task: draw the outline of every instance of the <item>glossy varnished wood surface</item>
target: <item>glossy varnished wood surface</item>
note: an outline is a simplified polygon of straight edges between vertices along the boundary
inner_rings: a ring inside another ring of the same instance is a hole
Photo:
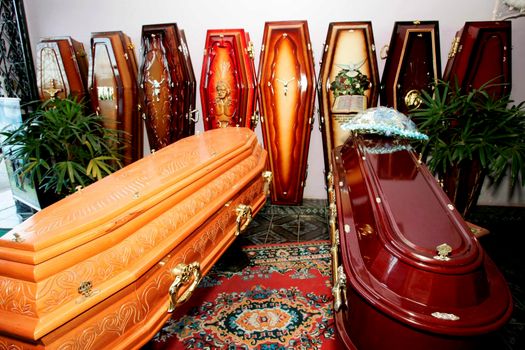
[[[431,93],[431,86],[436,80],[441,78],[441,71],[439,37],[439,26],[437,21],[427,21],[417,22],[395,22],[384,70],[382,75],[380,96],[382,105],[392,107],[405,114],[418,105],[414,98],[424,90]],[[412,96],[411,103],[407,103],[407,96]]]
[[[115,129],[122,130],[124,164],[128,164],[142,157],[143,151],[143,127],[138,110],[137,64],[133,45],[128,37],[123,32],[102,32],[100,33],[92,33],[91,44],[92,60],[89,72],[89,80],[91,100],[94,110],[105,118],[104,122],[106,127]]]
[[[379,77],[374,39],[371,22],[332,22],[329,26],[325,42],[320,71],[319,86],[319,102],[321,114],[321,129],[325,154],[325,170],[328,174],[330,154],[333,148],[343,145],[350,133],[341,129],[341,125],[349,120],[356,113],[341,113],[334,109],[335,95],[330,89],[330,85],[344,66],[355,68],[368,77],[371,86],[365,92],[367,102],[364,109],[377,106],[379,91]]]
[[[342,265],[348,281],[346,292],[346,305],[336,316],[338,330],[350,348],[367,349],[385,348],[402,349],[413,347],[428,349],[474,349],[482,343],[482,336],[500,327],[509,319],[512,308],[512,299],[504,278],[479,244],[424,164],[420,164],[413,153],[388,140],[363,138],[351,140],[333,152],[334,179]],[[452,247],[448,259],[437,259],[437,246],[445,243]],[[435,312],[457,317],[453,320],[437,317]],[[377,327],[385,330],[380,337],[374,336]]]
[[[266,153],[258,143],[254,133],[244,128],[227,128],[184,139],[134,163],[34,215],[0,239],[0,298],[5,301],[0,305],[0,346],[22,346],[26,348],[70,348],[93,349],[107,347],[123,349],[138,348],[161,327],[168,317],[168,289],[174,278],[171,271],[179,263],[199,262],[202,274],[206,273],[234,239],[236,227],[236,208],[240,203],[250,205],[255,214],[265,202],[264,181],[261,175],[266,163]],[[92,293],[87,296],[78,293],[79,284],[87,281],[92,284]]]
[[[464,27],[457,34],[453,41],[444,73],[444,80],[453,82],[457,81],[460,87],[465,91],[479,88],[485,85],[491,85],[488,91],[496,97],[500,97],[511,93],[511,60],[512,56],[510,50],[512,44],[511,37],[511,21],[487,21],[485,22],[466,22]]]
[[[261,100],[261,122],[265,146],[269,153],[270,165],[273,175],[271,198],[273,203],[280,204],[300,204],[302,200],[311,128],[314,98],[314,76],[313,61],[307,23],[303,21],[290,21],[286,22],[266,22],[259,68],[259,85]]]

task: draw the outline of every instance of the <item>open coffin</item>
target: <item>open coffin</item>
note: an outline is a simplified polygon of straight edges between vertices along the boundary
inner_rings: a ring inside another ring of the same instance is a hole
[[[374,135],[354,135],[342,146],[335,149],[332,158],[333,174],[330,178],[331,217],[330,221],[334,258],[334,288],[337,330],[349,349],[482,349],[484,335],[499,328],[509,319],[512,308],[512,299],[504,278],[487,255],[424,164],[421,163],[405,141]]]
[[[243,29],[223,29],[219,30],[208,30],[206,39],[201,77],[200,88],[205,130],[221,127],[234,126],[255,127],[256,89],[256,83],[253,59],[253,48],[247,34]]]
[[[511,87],[511,44],[511,21],[487,21],[485,22],[466,22],[464,26],[456,35],[452,43],[444,73],[443,79],[453,83],[457,82],[463,91],[468,91],[472,89],[476,89],[488,84],[490,86],[489,91],[496,97],[501,97],[510,93]]]
[[[379,91],[379,77],[374,40],[371,22],[331,22],[329,27],[325,43],[319,78],[320,127],[322,132],[325,155],[325,169],[328,174],[330,156],[332,149],[343,144],[351,133],[344,130],[340,127],[357,113],[367,108],[377,106]]]
[[[91,97],[91,102],[96,113],[104,116],[104,125],[108,128],[121,130],[125,133],[122,136],[125,146],[122,152],[124,157],[124,163],[128,164],[142,157],[143,151],[143,126],[138,111],[137,64],[133,45],[129,37],[121,31],[92,33],[91,42],[91,50],[92,58],[89,69],[89,85]]]
[[[267,154],[258,143],[254,133],[244,128],[225,128],[186,138],[136,162],[36,214],[0,238],[0,319],[0,348],[11,348],[126,349],[138,347],[152,337],[170,315],[167,311],[188,298],[200,279],[225,250],[265,202],[267,185],[263,172]]]
[[[43,39],[38,43],[36,48],[37,54],[37,83],[40,99],[45,100],[56,97],[61,98],[65,98],[70,96],[82,99],[87,97],[87,83],[88,67],[87,56],[82,43],[75,40],[70,37],[53,37]]]
[[[421,89],[430,92],[431,86],[436,80],[441,78],[440,49],[439,42],[439,26],[437,21],[415,21],[413,22],[395,22],[392,34],[381,82],[380,100],[382,105],[392,107],[404,113],[418,107],[421,103]]]
[[[315,80],[312,54],[307,21],[283,21],[281,22],[266,22],[265,27],[258,72],[259,81],[258,86],[261,100],[260,109],[264,144],[269,154],[269,164],[274,177],[272,184],[271,199],[274,204],[300,204],[302,200],[304,187],[307,174],[307,162],[310,136],[313,125],[313,110],[315,94]]]

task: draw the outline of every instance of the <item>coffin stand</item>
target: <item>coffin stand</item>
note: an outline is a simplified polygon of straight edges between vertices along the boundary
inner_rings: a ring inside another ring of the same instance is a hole
[[[124,132],[122,136],[124,147],[122,153],[124,157],[124,164],[128,164],[142,157],[143,151],[143,127],[138,112],[137,64],[133,45],[129,37],[120,31],[110,32],[92,33],[91,44],[92,61],[89,70],[89,82],[92,106],[96,113],[104,116],[104,123],[107,128],[120,130]]]
[[[329,173],[329,161],[332,150],[344,143],[350,134],[342,129],[341,125],[349,120],[355,113],[377,105],[379,90],[379,77],[374,40],[371,22],[330,22],[325,44],[318,82],[319,82],[320,127],[322,134],[325,157],[325,173]],[[363,95],[350,95],[335,97],[334,93],[330,88],[337,76],[344,69],[349,70],[349,75],[354,77],[357,71],[366,76],[370,83]]]
[[[152,337],[170,316],[170,311],[189,298],[200,279],[246,226],[265,201],[268,177],[264,172],[266,153],[258,143],[254,132],[244,128],[226,128],[186,138],[128,166],[92,185],[43,210],[0,238],[0,348],[99,349],[123,349],[138,348]]]
[[[337,328],[341,338],[349,349],[483,349],[484,335],[500,327],[509,319],[512,309],[512,299],[504,278],[473,236],[465,223],[427,169],[403,141],[369,136],[356,136],[334,150],[332,159],[333,175],[329,175],[330,191],[330,229],[333,241],[335,314]]]
[[[431,86],[436,80],[441,78],[441,72],[439,38],[439,26],[437,21],[395,22],[383,73],[380,93],[381,105],[392,107],[405,114],[421,105],[421,90],[431,93]]]
[[[457,82],[463,91],[467,92],[481,87],[486,84],[490,85],[488,91],[496,97],[500,97],[510,94],[511,86],[511,22],[506,21],[490,22],[466,22],[464,27],[458,32],[452,43],[444,73],[442,78],[453,83]]]
[[[87,56],[82,43],[75,40],[70,37],[54,37],[42,39],[36,46],[37,55],[37,83],[40,99],[44,101],[55,97],[62,98],[72,97],[80,100],[87,97],[87,90],[88,68]]]
[[[207,32],[200,86],[201,98],[205,130],[230,126],[241,126],[251,128],[255,128],[256,83],[253,59],[253,47],[247,34],[243,29],[224,29],[222,30],[208,30]]]
[[[288,204],[297,205],[302,202],[303,193],[307,172],[307,161],[310,135],[313,124],[313,109],[315,90],[313,59],[307,23],[306,21],[286,21],[282,22],[266,22],[265,27],[258,74],[259,78],[258,84],[261,100],[261,123],[265,147],[268,151],[270,168],[275,177],[272,183],[271,199],[273,204]]]

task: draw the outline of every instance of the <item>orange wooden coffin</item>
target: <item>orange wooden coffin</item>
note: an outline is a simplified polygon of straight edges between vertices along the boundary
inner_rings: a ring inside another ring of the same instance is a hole
[[[91,50],[92,58],[89,69],[89,82],[92,105],[97,114],[104,116],[106,127],[123,131],[122,137],[124,146],[123,153],[124,163],[128,164],[142,157],[143,151],[143,126],[138,111],[137,64],[133,45],[129,37],[120,31],[92,33],[91,44]]]
[[[268,151],[270,168],[274,176],[271,194],[272,203],[279,204],[301,204],[307,171],[307,161],[311,129],[313,124],[313,110],[315,91],[315,81],[313,59],[307,23],[306,21],[284,21],[282,22],[266,22],[265,26],[258,73],[259,80],[258,84],[261,101],[261,122],[265,147]]]
[[[255,133],[245,128],[226,128],[188,137],[138,161],[39,212],[3,236],[0,243],[0,348],[99,349],[136,349],[151,338],[170,316],[169,310],[188,299],[199,281],[265,202],[267,186],[263,174],[267,154],[258,143]]]
[[[253,48],[247,36],[243,29],[222,29],[207,31],[200,85],[204,125],[205,130],[221,127],[234,126],[241,126],[253,128],[252,122],[254,118],[256,105],[256,85],[253,58]]]
[[[421,104],[421,89],[430,92],[432,84],[441,77],[441,71],[439,37],[439,26],[437,21],[417,21],[413,22],[395,22],[381,81],[381,89],[380,93],[381,105],[395,108],[404,114],[416,108]]]
[[[40,99],[45,100],[56,97],[60,98],[75,97],[79,99],[83,99],[87,97],[88,62],[86,53],[83,44],[69,37],[52,37],[43,39],[37,45],[37,83]]]
[[[333,175],[330,181],[331,205],[330,227],[333,240],[335,315],[338,332],[348,349],[482,349],[488,333],[499,328],[509,319],[512,309],[512,298],[503,276],[487,255],[424,164],[420,163],[407,143],[389,138],[367,136],[352,137],[344,145],[335,149],[332,157]]]
[[[342,130],[341,125],[349,120],[355,113],[377,105],[379,90],[379,77],[374,40],[371,22],[331,22],[329,26],[325,43],[318,82],[319,82],[320,126],[322,134],[325,157],[325,169],[328,174],[330,156],[332,149],[343,144],[351,133]]]
[[[443,76],[444,80],[455,82],[465,91],[479,88],[486,84],[490,85],[489,91],[496,97],[501,97],[510,93],[511,87],[511,21],[488,21],[486,22],[466,22],[463,28],[458,32],[453,40]]]

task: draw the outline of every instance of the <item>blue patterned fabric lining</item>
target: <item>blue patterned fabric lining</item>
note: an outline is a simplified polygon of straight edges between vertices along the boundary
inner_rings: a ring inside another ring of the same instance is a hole
[[[384,107],[374,107],[359,113],[348,122],[341,126],[342,129],[348,131],[354,131],[359,133],[383,135],[389,137],[394,137],[411,140],[428,140],[428,136],[418,131],[416,125],[405,115],[392,108]]]

